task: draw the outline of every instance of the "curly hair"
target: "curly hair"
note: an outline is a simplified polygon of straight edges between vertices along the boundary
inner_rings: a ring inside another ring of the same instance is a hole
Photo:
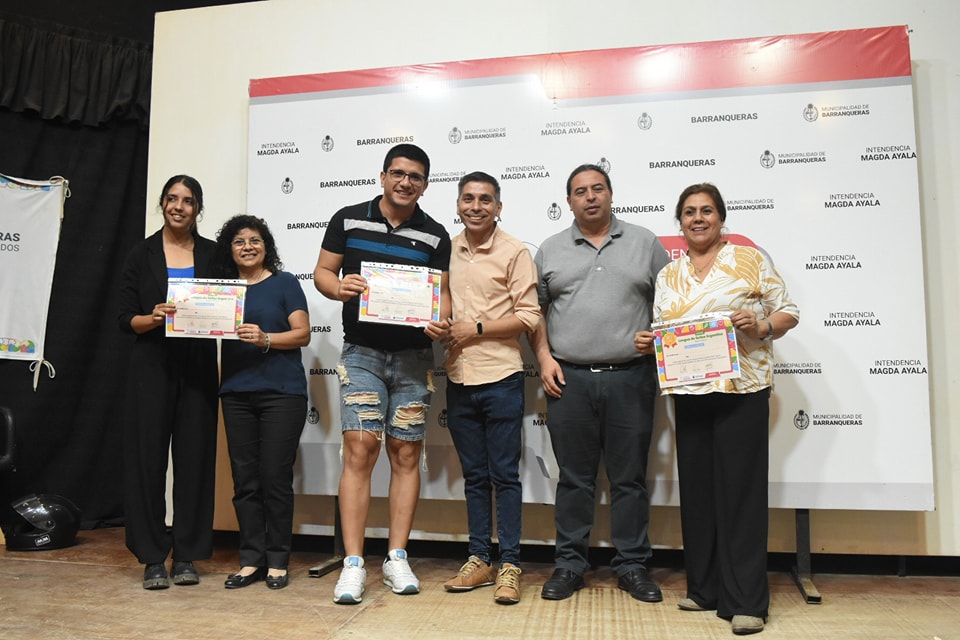
[[[275,274],[284,268],[279,256],[274,238],[265,221],[261,218],[250,215],[236,215],[225,222],[217,234],[214,261],[218,274],[222,277],[237,278],[239,274],[237,266],[233,258],[232,243],[238,233],[244,229],[249,229],[258,233],[264,241],[265,250],[264,263],[264,268]]]

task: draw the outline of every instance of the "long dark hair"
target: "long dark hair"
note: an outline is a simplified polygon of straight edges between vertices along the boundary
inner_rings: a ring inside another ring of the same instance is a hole
[[[200,220],[203,212],[203,190],[198,180],[188,175],[183,174],[179,174],[168,179],[161,192],[158,203],[162,212],[168,191],[174,184],[183,183],[192,193],[195,204],[195,221]]]
[[[232,243],[236,235],[243,229],[250,229],[258,233],[264,241],[265,251],[264,268],[275,274],[284,268],[279,256],[274,238],[265,221],[261,218],[250,215],[236,215],[225,222],[217,234],[214,264],[219,275],[226,278],[237,278],[239,274],[232,252]]]

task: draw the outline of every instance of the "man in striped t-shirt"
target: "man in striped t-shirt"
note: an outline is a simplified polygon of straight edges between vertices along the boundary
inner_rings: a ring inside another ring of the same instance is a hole
[[[451,310],[448,282],[451,242],[446,229],[416,204],[428,185],[430,163],[425,151],[412,144],[400,144],[387,152],[380,178],[383,194],[370,201],[342,208],[330,219],[314,274],[315,286],[326,298],[343,302],[344,345],[338,368],[341,386],[341,421],[343,436],[343,467],[339,488],[341,528],[346,556],[334,593],[334,602],[351,605],[361,601],[365,586],[363,544],[370,499],[371,475],[384,441],[392,473],[389,494],[390,524],[388,554],[383,564],[384,582],[397,594],[419,593],[419,581],[410,569],[405,550],[419,497],[420,485],[419,459],[422,453],[427,414],[432,390],[432,340],[422,328],[359,321],[359,296],[368,285],[360,273],[362,261],[428,267],[442,271],[441,318],[449,317]]]

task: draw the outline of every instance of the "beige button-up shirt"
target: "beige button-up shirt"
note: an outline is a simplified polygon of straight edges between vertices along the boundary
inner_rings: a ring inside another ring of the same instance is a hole
[[[537,280],[535,266],[529,251],[521,241],[497,227],[486,242],[472,251],[463,231],[453,239],[449,274],[454,319],[476,323],[516,316],[530,332],[540,323],[541,315],[537,297]],[[490,338],[482,336],[460,350],[448,352],[445,363],[448,378],[455,383],[473,385],[495,382],[523,369],[519,336],[504,338]]]

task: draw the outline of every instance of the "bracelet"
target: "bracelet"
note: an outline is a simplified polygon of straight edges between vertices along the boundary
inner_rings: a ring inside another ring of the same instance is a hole
[[[774,326],[768,317],[764,319],[768,323],[769,329],[768,333],[764,336],[763,340],[772,340],[774,335]]]
[[[265,346],[262,351],[262,353],[266,353],[270,350],[271,346],[271,339],[269,334],[265,332]]]

